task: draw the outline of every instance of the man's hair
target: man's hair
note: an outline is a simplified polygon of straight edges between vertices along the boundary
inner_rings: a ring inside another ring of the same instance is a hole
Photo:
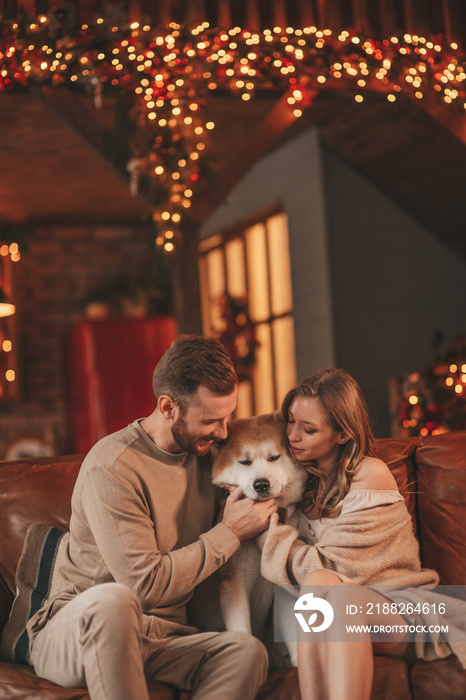
[[[223,397],[232,393],[238,381],[232,360],[222,343],[216,339],[193,335],[184,335],[176,339],[162,357],[155,369],[153,376],[153,390],[157,399],[163,395],[168,395],[177,403],[184,413],[201,384],[213,393]]]

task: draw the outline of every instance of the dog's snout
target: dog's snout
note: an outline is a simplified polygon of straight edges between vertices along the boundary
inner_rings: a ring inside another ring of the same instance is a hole
[[[268,479],[264,478],[259,478],[261,479],[256,479],[253,484],[254,489],[258,495],[264,495],[270,488],[270,483]]]

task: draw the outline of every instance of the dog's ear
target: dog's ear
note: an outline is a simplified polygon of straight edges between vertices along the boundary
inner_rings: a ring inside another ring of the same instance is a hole
[[[285,427],[285,422],[282,415],[281,411],[277,410],[272,415],[275,420],[282,426]]]
[[[280,410],[276,410],[276,411],[269,413],[256,416],[253,420],[257,420],[272,421],[272,420],[281,424],[284,425],[284,421]]]

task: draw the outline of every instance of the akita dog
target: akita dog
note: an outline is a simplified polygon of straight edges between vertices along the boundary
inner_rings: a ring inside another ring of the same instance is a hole
[[[288,516],[293,512],[296,503],[301,500],[307,477],[305,469],[295,463],[289,455],[285,444],[285,426],[280,414],[276,413],[245,419],[240,419],[230,422],[228,439],[214,455],[212,480],[217,485],[240,486],[246,497],[253,499],[275,498],[278,506],[286,511]],[[260,550],[253,540],[242,541],[241,547],[220,570],[220,603],[226,630],[249,632],[263,639],[266,622],[273,600],[273,585],[260,576]]]

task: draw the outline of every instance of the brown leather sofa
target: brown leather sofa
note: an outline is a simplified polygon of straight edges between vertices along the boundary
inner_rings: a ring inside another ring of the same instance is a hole
[[[433,437],[404,439],[384,439],[378,441],[380,455],[391,467],[408,505],[420,543],[424,566],[436,568],[443,584],[466,584],[466,433],[452,433]],[[5,625],[15,593],[15,572],[27,528],[33,522],[41,522],[66,530],[70,515],[70,496],[82,458],[74,456],[0,462],[0,629]],[[403,661],[382,657],[376,657],[372,700],[463,700],[466,696],[466,674],[454,657],[426,663],[419,660],[411,669]],[[0,665],[0,700],[89,699],[87,692],[80,689],[65,689],[37,677],[31,667],[2,661]],[[272,672],[258,695],[259,700],[300,700],[296,669]],[[154,700],[188,700],[190,694],[152,681],[149,696]]]

